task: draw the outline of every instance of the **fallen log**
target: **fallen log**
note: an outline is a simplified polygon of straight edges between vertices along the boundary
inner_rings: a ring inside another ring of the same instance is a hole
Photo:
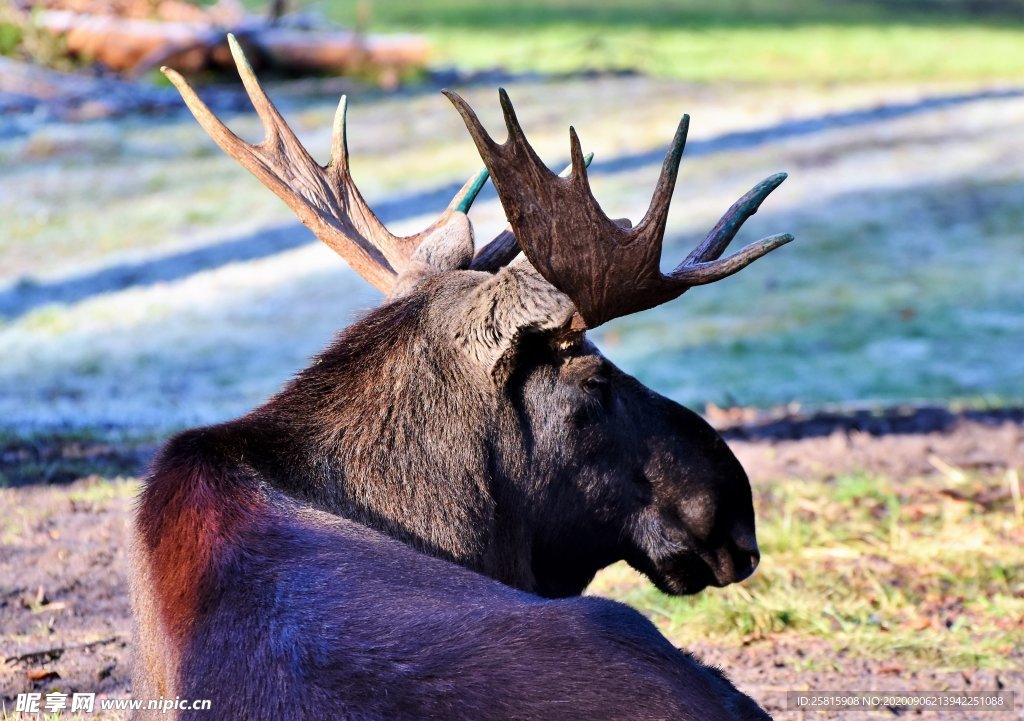
[[[44,30],[63,37],[69,52],[75,55],[92,59],[117,72],[130,72],[145,58],[161,48],[184,48],[178,56],[171,54],[166,59],[184,72],[194,72],[205,67],[208,62],[205,47],[197,52],[197,44],[208,38],[211,28],[208,23],[188,22],[166,22],[119,17],[108,15],[92,15],[59,10],[38,12],[33,21]]]
[[[422,36],[405,34],[399,35],[378,36],[338,31],[306,31],[274,26],[268,26],[257,32],[250,32],[244,36],[248,43],[256,48],[272,66],[303,72],[322,71],[344,71],[357,69],[365,65],[394,68],[424,67],[429,57],[429,46]]]
[[[231,27],[216,26],[205,22],[171,22],[52,10],[37,13],[34,21],[43,29],[63,37],[69,52],[92,59],[117,72],[135,77],[165,63],[183,72],[195,72],[206,68],[231,65],[225,39],[226,32],[233,32],[250,52],[255,64],[269,65],[276,69],[300,72],[348,72],[369,66],[399,70],[425,66],[429,56],[429,47],[423,37],[412,35],[375,36],[343,31],[300,30],[276,25],[265,19],[250,17]]]

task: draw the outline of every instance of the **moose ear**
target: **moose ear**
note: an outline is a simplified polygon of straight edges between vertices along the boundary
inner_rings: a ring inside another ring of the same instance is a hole
[[[421,243],[411,257],[407,266],[395,281],[389,296],[397,297],[407,294],[425,278],[435,273],[467,268],[472,260],[474,251],[474,236],[472,226],[465,213],[458,211],[451,211],[445,222],[432,231]]]
[[[566,327],[571,321],[576,309],[568,297],[545,280],[524,257],[520,256],[517,260],[502,269],[481,284],[470,294],[465,314],[459,324],[457,339],[471,357],[486,367],[492,380],[499,383],[507,375],[512,366],[519,340],[525,333],[553,331]]]

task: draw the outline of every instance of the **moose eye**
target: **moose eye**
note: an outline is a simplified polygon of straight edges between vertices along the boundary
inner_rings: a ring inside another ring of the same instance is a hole
[[[587,393],[593,396],[603,404],[607,400],[608,388],[608,383],[606,379],[598,376],[590,376],[581,382],[581,388]]]

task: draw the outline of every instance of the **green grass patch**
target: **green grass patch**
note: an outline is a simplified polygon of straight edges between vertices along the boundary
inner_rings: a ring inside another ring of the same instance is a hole
[[[947,477],[901,481],[862,474],[821,481],[780,480],[760,490],[757,512],[763,559],[757,574],[747,583],[683,598],[667,597],[625,569],[614,569],[599,578],[592,591],[628,602],[652,618],[672,640],[683,645],[709,640],[728,644],[789,641],[796,644],[813,640],[854,657],[898,660],[910,668],[951,669],[1008,667],[1024,642],[1024,518],[1006,490],[1010,478],[1002,474],[977,475],[956,472]]]
[[[68,501],[74,505],[91,505],[102,506],[114,500],[126,498],[131,499],[136,497],[139,492],[139,481],[134,478],[126,478],[122,477],[108,478],[96,475],[89,478],[87,483],[76,485],[68,494]]]
[[[515,72],[569,73],[584,70],[635,71],[696,82],[787,83],[958,81],[1019,78],[1024,72],[1024,54],[1019,52],[1024,36],[1021,28],[844,25],[815,24],[792,27],[627,28],[608,35],[603,27],[573,24],[528,30],[429,29],[428,34],[438,50],[438,61],[471,70],[499,66]]]
[[[369,4],[370,11],[359,11],[355,2],[322,4],[319,9],[348,26],[364,25],[371,31],[408,31],[424,33],[432,42],[436,62],[468,69],[499,67],[521,72],[565,73],[586,70],[631,70],[699,82],[810,82],[972,80],[1020,77],[1024,70],[1024,55],[1018,51],[1024,38],[1024,3],[976,4],[941,2],[900,3],[880,2],[831,3],[820,0],[797,2],[676,0],[667,2],[614,0],[595,3],[571,0],[499,3],[470,0],[424,3],[401,0]]]

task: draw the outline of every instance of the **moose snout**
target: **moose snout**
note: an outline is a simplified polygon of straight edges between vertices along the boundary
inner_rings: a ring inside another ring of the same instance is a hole
[[[738,582],[744,580],[753,574],[760,560],[760,554],[755,535],[752,531],[744,531],[739,533],[734,533],[728,550],[730,557],[732,569],[733,582]]]
[[[751,531],[733,532],[723,546],[719,548],[716,554],[718,562],[714,564],[714,574],[717,586],[723,586],[740,582],[750,577],[754,572],[760,560],[760,554],[755,535]]]

